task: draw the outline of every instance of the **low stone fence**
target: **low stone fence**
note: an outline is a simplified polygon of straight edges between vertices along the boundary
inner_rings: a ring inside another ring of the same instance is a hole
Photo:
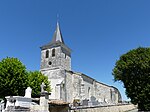
[[[127,112],[128,111],[136,108],[136,106],[132,104],[121,104],[119,105],[112,105],[104,106],[90,107],[83,107],[73,108],[69,111],[72,112]]]

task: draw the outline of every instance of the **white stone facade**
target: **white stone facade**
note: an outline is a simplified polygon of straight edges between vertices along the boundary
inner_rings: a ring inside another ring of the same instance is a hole
[[[119,91],[115,88],[99,82],[92,78],[86,75],[81,73],[77,73],[69,71],[66,71],[66,79],[64,79],[66,83],[66,101],[70,102],[72,103],[74,99],[79,99],[81,103],[83,100],[87,100],[93,105],[97,105],[101,103],[105,103],[116,104],[121,100],[121,97]]]
[[[121,96],[118,90],[114,87],[101,83],[90,77],[86,75],[81,73],[73,72],[71,69],[71,51],[64,43],[61,34],[58,35],[58,31],[59,32],[61,33],[59,27],[57,26],[52,42],[42,47],[41,48],[41,67],[40,71],[45,75],[47,76],[51,83],[52,91],[50,96],[48,97],[51,99],[57,99],[66,101],[70,103],[72,103],[76,100],[77,100],[84,105],[83,101],[84,102],[86,102],[89,104],[94,105],[98,105],[101,103],[117,103],[121,100]]]
[[[59,46],[58,47],[50,48],[51,49],[46,49],[41,51],[41,68],[42,70],[47,69],[53,69],[60,68],[68,70],[71,70],[71,57],[69,55],[71,54],[67,53],[69,54],[65,53],[65,52],[64,48],[63,48]],[[52,56],[52,50],[55,50],[55,56]],[[46,59],[46,53],[48,50],[49,54],[47,55],[49,55]]]

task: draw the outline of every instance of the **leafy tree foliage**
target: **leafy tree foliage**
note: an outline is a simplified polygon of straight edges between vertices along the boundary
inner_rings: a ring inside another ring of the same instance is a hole
[[[12,58],[8,57],[6,58],[1,61],[0,62],[0,97],[3,98],[6,96],[13,95],[24,95],[25,88],[27,87],[27,76],[26,67],[16,58]]]
[[[42,82],[44,82],[46,86],[45,90],[46,89],[49,93],[50,91],[50,81],[49,83],[48,78],[39,72],[37,71],[31,72],[27,72],[26,68],[21,62],[21,61],[16,58],[12,58],[8,57],[6,58],[1,60],[0,63],[0,98],[4,98],[6,96],[24,96],[25,90],[29,85],[32,89],[32,95],[35,96],[40,95],[40,90],[41,92],[40,86]]]
[[[131,98],[131,102],[138,105],[139,110],[141,110],[145,111],[150,110],[150,48],[145,48],[139,47],[139,48],[131,50],[125,54],[123,54],[120,58],[116,63],[116,64],[113,70],[113,73],[115,81],[119,81],[123,82],[124,86],[126,89],[126,93],[129,98]]]
[[[48,82],[48,77],[44,76],[41,72],[37,71],[33,71],[35,72],[29,72],[28,75],[28,87],[29,85],[32,89],[32,96],[35,97],[40,95],[41,90],[40,86],[42,83],[43,81],[45,85],[46,85],[45,90],[49,92],[51,91],[50,84],[49,80]]]

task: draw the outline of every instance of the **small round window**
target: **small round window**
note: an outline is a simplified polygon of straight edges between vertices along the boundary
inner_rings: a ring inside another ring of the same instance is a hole
[[[51,65],[52,65],[52,62],[50,60],[48,64]]]

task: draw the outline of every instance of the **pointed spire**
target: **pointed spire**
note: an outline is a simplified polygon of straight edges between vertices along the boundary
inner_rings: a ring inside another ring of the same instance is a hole
[[[52,41],[52,43],[60,42],[64,44],[64,42],[61,32],[59,25],[59,22],[57,20],[57,24],[56,29],[53,36]]]
[[[52,48],[59,46],[60,46],[66,50],[67,53],[68,51],[68,55],[70,55],[71,49],[67,46],[65,45],[61,32],[58,20],[57,19],[57,24],[56,29],[53,36],[52,41],[47,44],[42,46],[43,47],[40,47],[42,50]]]

